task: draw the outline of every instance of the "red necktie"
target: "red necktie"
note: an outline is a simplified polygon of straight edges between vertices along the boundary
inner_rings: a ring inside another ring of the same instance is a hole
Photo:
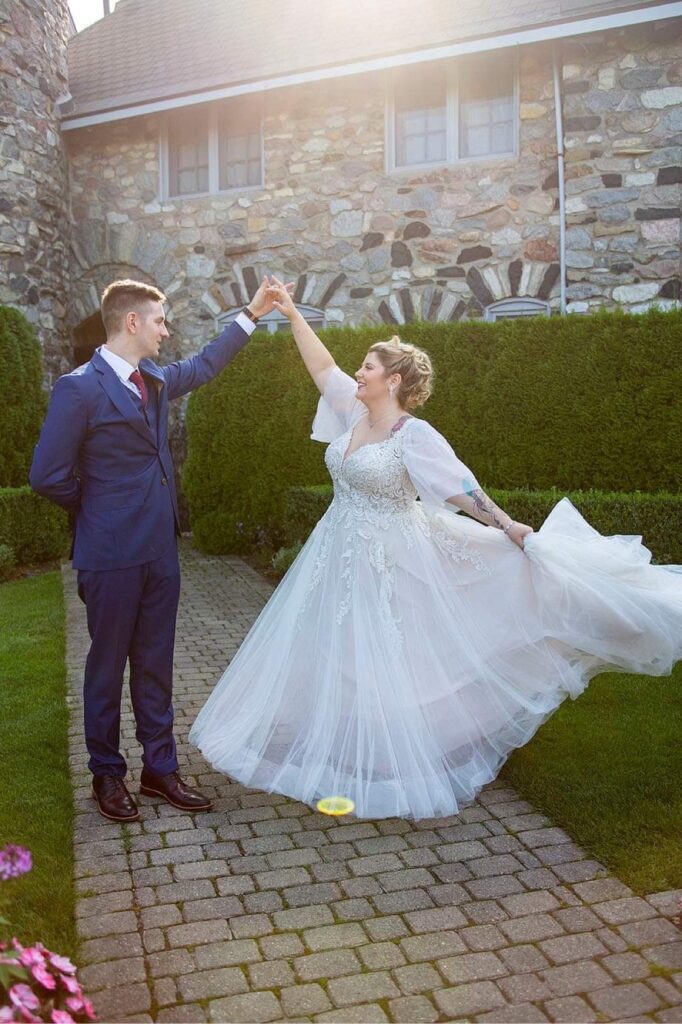
[[[146,408],[148,401],[148,392],[146,384],[138,368],[130,374],[129,379],[132,383],[136,385],[140,393],[143,407]]]

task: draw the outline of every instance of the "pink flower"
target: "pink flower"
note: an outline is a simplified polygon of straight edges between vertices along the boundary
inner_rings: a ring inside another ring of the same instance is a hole
[[[40,950],[33,947],[28,947],[21,950],[21,954],[19,960],[22,965],[29,967],[36,965],[43,965],[44,961],[44,958]]]
[[[34,979],[45,988],[51,991],[56,989],[57,982],[53,974],[50,973],[42,963],[31,966],[31,972]]]
[[[76,968],[67,957],[56,954],[50,954],[49,959],[49,964],[63,974],[72,975],[76,974]]]
[[[86,1016],[88,1020],[93,1021],[97,1021],[97,1017],[94,1010],[93,1004],[89,1000],[85,999],[83,1001],[83,1007],[81,1012]]]
[[[73,1013],[78,1013],[82,1011],[84,1006],[84,1001],[82,997],[78,996],[70,996],[65,1000],[65,1004],[68,1010]]]
[[[9,844],[0,851],[0,880],[6,880],[16,877],[28,872],[32,869],[32,857],[29,850],[13,844]]]
[[[17,983],[10,988],[8,993],[10,1000],[15,1006],[21,1010],[35,1011],[39,1008],[40,1000],[28,985],[23,983]]]
[[[67,1012],[57,1009],[53,1009],[50,1018],[53,1024],[74,1024],[72,1016]]]
[[[8,1006],[0,1007],[0,1024],[6,1024],[6,1022],[12,1022],[15,1020],[14,1013],[13,1009]]]
[[[65,975],[61,975],[60,980],[65,989],[74,996],[79,996],[82,994],[81,987],[76,978]]]

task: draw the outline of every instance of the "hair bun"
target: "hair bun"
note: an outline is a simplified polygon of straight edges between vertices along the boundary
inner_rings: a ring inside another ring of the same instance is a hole
[[[398,373],[401,377],[401,383],[398,393],[398,401],[403,408],[412,409],[424,404],[432,393],[433,370],[430,358],[427,353],[413,345],[404,342],[395,334],[389,341],[377,343],[369,348],[369,352],[375,352],[387,373]]]

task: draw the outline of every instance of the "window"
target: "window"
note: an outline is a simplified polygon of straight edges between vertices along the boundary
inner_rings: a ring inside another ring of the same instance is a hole
[[[503,319],[538,316],[549,316],[551,311],[548,303],[538,299],[522,297],[523,298],[511,298],[498,301],[486,307],[484,317],[485,321],[494,321]]]
[[[265,333],[273,334],[279,331],[290,331],[289,319],[277,310],[273,310],[259,319],[256,330]],[[307,305],[297,304],[297,308],[302,314],[309,325],[315,330],[321,330],[324,326],[324,311]],[[226,324],[233,321],[241,311],[241,307],[230,311],[218,317],[218,324],[221,329]]]
[[[507,53],[464,58],[456,63],[412,67],[395,77],[388,107],[387,130],[387,150],[389,170],[451,163],[465,159],[515,155],[518,123],[514,58]]]
[[[210,194],[237,189],[260,187],[263,182],[262,138],[260,109],[255,103],[215,104],[178,110],[168,116],[162,129],[161,152],[162,195],[167,198]]]

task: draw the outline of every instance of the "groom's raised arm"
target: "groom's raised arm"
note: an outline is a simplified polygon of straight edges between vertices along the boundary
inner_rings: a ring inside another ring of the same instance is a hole
[[[35,491],[71,512],[77,511],[80,501],[80,482],[75,475],[80,449],[87,431],[87,408],[76,378],[70,374],[58,379],[53,390],[48,409],[35,450],[29,477],[30,485]]]

